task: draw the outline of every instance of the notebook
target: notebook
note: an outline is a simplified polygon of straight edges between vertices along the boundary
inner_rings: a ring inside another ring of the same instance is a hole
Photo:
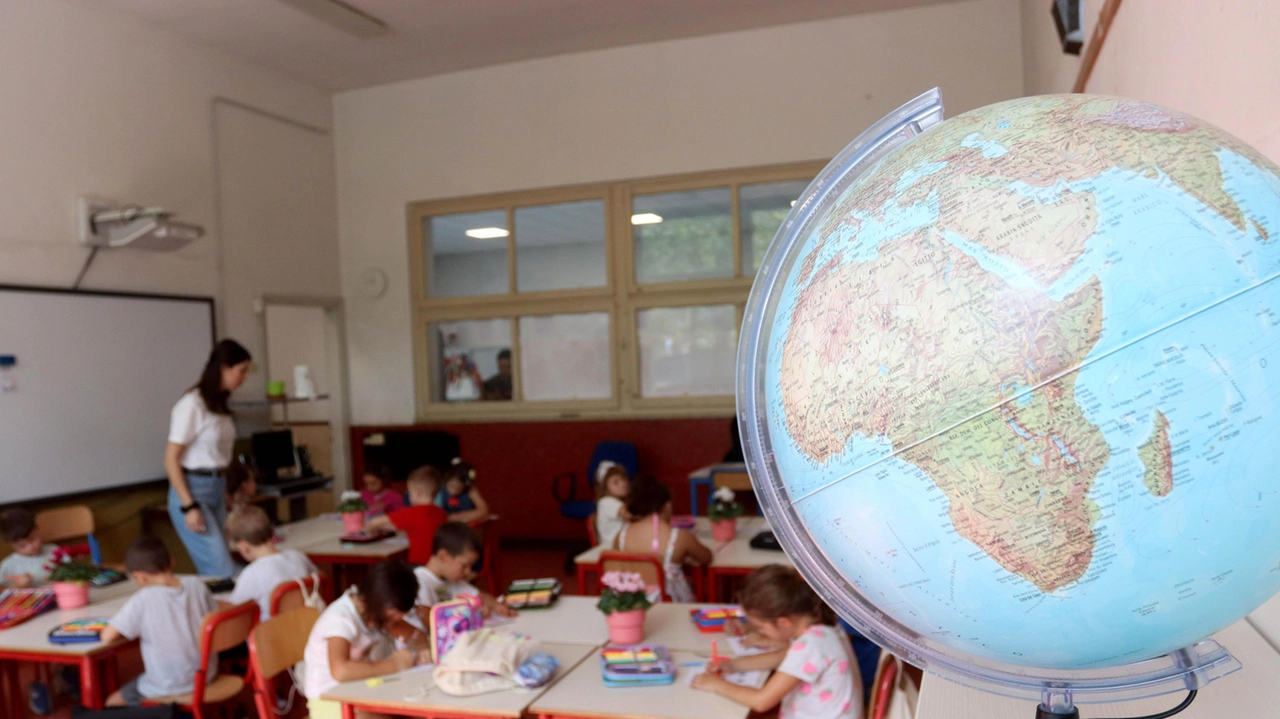
[[[624,687],[671,684],[675,677],[675,667],[665,646],[659,645],[640,645],[632,647],[607,647],[601,650],[600,657],[603,681],[606,687]]]
[[[109,620],[104,618],[102,619],[85,619],[66,622],[49,631],[48,638],[52,644],[66,644],[89,643],[100,641],[102,631],[108,626]]]

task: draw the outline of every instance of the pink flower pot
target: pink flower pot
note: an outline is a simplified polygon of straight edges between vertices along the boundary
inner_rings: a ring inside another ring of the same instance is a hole
[[[341,516],[345,534],[352,534],[360,532],[364,529],[365,519],[363,512],[344,512]]]
[[[62,609],[72,609],[88,605],[89,587],[87,583],[69,582],[53,582],[52,587],[54,591],[58,607]]]
[[[644,636],[645,610],[640,609],[614,612],[605,616],[609,634],[609,643],[616,645],[635,645],[643,641]]]
[[[732,540],[736,535],[736,518],[712,521],[712,535],[715,542],[727,542]]]

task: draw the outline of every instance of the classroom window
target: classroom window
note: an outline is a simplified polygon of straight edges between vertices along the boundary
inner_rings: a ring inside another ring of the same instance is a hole
[[[753,277],[758,270],[764,254],[790,210],[809,182],[801,180],[745,185],[741,186],[739,200],[739,219],[742,247],[742,273]]]
[[[726,188],[710,189],[637,196],[633,199],[631,221],[633,229],[636,263],[636,282],[651,283],[714,278],[732,277],[734,252],[730,189]]]
[[[796,200],[823,163],[786,165],[412,203],[409,214],[418,418],[426,422],[470,417],[485,419],[727,415],[733,413],[736,351],[743,308],[763,255]]]
[[[612,370],[608,312],[521,317],[519,322],[522,398],[532,401],[608,399],[612,394]]]
[[[734,375],[738,330],[737,308],[733,305],[649,308],[638,311],[638,323],[641,387],[643,397],[679,397],[731,395],[734,389]]]
[[[522,292],[601,287],[606,286],[605,229],[605,204],[603,200],[591,200],[516,208],[514,213],[517,275],[517,291]]]

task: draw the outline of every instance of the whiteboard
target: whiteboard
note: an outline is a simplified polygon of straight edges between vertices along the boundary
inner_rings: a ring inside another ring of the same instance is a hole
[[[79,292],[0,286],[0,355],[14,355],[17,365],[9,370],[13,388],[7,391],[0,377],[0,504],[121,486],[164,477],[163,458],[172,406],[197,380],[215,341],[212,299]]]

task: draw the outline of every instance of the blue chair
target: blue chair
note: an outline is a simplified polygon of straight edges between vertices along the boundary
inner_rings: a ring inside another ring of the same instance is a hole
[[[553,478],[552,485],[553,495],[559,504],[561,515],[572,520],[584,521],[596,511],[595,488],[596,473],[600,464],[605,461],[612,461],[622,466],[632,478],[638,470],[638,457],[635,445],[631,442],[615,441],[607,441],[597,444],[588,463],[587,482],[588,490],[585,498],[579,498],[577,492],[578,485],[576,473],[564,473]],[[564,488],[567,483],[567,492]]]

